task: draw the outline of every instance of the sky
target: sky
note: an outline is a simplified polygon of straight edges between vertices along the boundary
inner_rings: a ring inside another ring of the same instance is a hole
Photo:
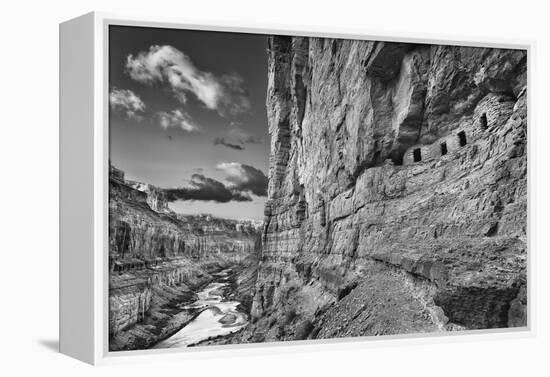
[[[109,100],[110,160],[113,165],[126,173],[126,179],[148,183],[166,190],[171,209],[184,214],[208,213],[225,218],[262,219],[266,196],[269,149],[269,139],[265,105],[267,85],[267,36],[260,35],[121,26],[111,26],[109,32]]]

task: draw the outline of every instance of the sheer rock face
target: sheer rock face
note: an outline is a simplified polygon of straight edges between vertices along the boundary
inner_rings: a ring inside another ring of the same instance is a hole
[[[270,37],[268,51],[269,66],[267,107],[271,140],[270,180],[265,215],[262,256],[252,313],[255,322],[242,334],[243,340],[253,341],[503,327],[525,325],[526,223],[526,121],[526,51],[294,37]]]
[[[172,213],[173,211],[169,208],[166,193],[162,190],[161,190],[150,184],[142,183],[141,182],[125,181],[128,185],[137,190],[143,192],[147,194],[147,198],[146,201],[150,208],[156,212],[161,213]]]

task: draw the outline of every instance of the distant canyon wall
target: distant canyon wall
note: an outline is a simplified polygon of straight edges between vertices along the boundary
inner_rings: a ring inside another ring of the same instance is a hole
[[[109,237],[111,258],[122,263],[126,260],[130,262],[132,258],[146,261],[150,259],[183,256],[198,258],[215,255],[246,254],[252,252],[260,229],[260,224],[251,221],[220,219],[207,215],[188,215],[176,214],[169,209],[166,201],[162,199],[163,192],[151,185],[110,179]]]
[[[162,314],[150,313],[152,309],[159,311],[168,303],[193,295],[193,289],[213,279],[209,274],[210,267],[239,264],[260,251],[260,224],[253,221],[220,219],[207,215],[179,215],[169,209],[163,191],[149,184],[125,180],[123,171],[111,166],[109,193],[109,265],[110,273],[109,296],[109,335],[114,336],[149,318],[149,322],[157,323]],[[155,336],[140,328],[134,337],[151,339]],[[125,341],[120,339],[116,341],[117,347],[126,347]]]

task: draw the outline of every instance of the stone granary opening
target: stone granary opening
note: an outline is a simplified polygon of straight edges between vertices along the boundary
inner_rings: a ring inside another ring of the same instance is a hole
[[[466,135],[464,131],[460,131],[457,135],[458,135],[459,141],[459,145],[462,147],[466,145],[467,143]]]
[[[373,158],[373,163],[376,164],[380,163],[381,151],[379,150],[375,152]]]
[[[440,145],[441,151],[441,155],[446,155],[448,152],[447,146],[446,142],[442,142]]]
[[[480,126],[482,130],[487,130],[488,126],[488,123],[486,113],[483,113],[481,117],[480,118]]]
[[[413,150],[413,158],[414,162],[418,162],[421,161],[421,149],[419,148],[417,148]]]

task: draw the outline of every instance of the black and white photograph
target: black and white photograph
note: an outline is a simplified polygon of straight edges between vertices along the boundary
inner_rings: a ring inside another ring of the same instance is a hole
[[[154,377],[416,377],[537,376],[545,374],[550,343],[550,256],[547,237],[550,208],[550,130],[546,108],[550,100],[550,26],[543,2],[502,0],[446,2],[437,1],[219,0],[202,1],[92,0],[46,2],[24,0],[3,3],[2,42],[2,210],[2,335],[0,372],[1,376]]]
[[[527,326],[527,50],[281,35],[271,35],[112,25],[108,29],[109,169],[109,325],[109,351],[121,351],[401,335],[467,332],[474,330],[522,328]]]

